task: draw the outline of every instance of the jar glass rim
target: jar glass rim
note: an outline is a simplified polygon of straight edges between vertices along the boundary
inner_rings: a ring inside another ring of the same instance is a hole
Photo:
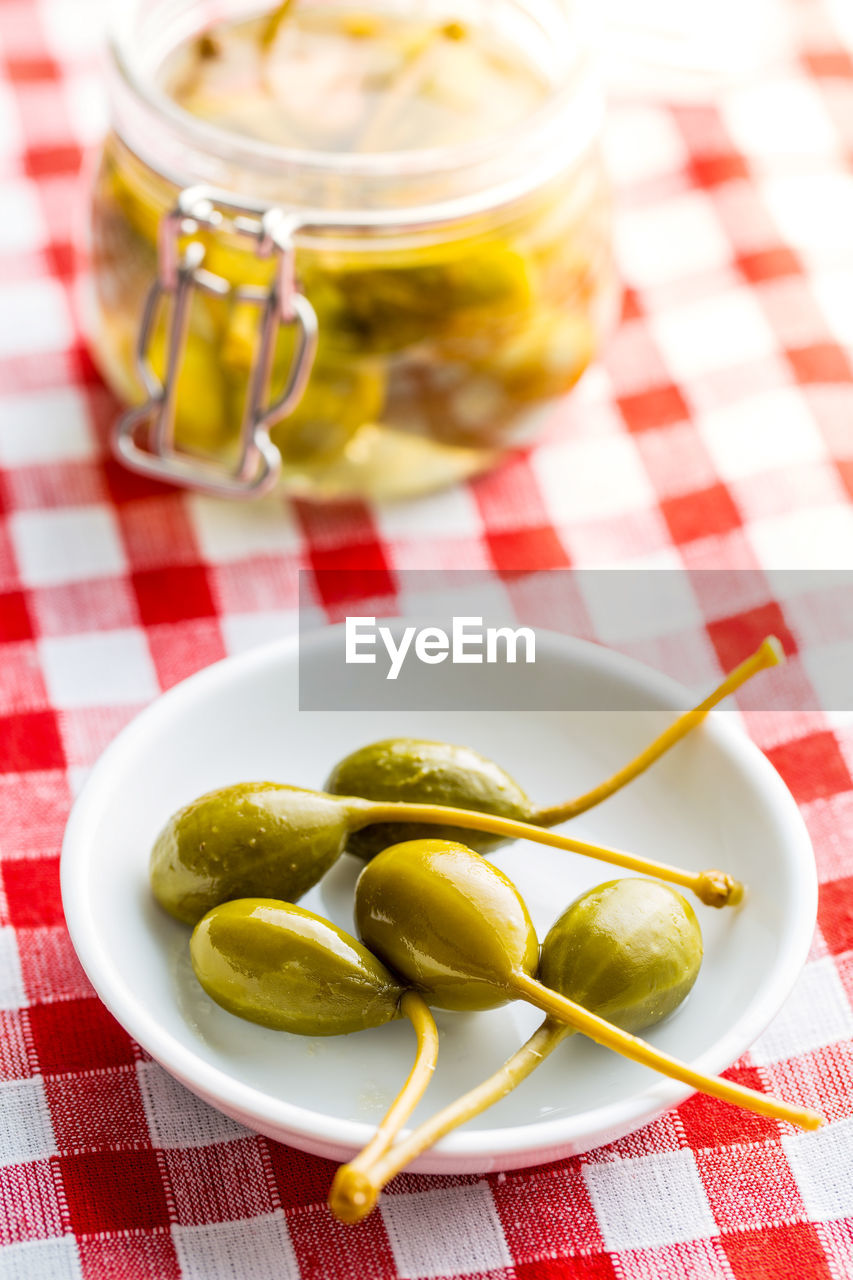
[[[134,97],[193,148],[228,158],[240,165],[261,170],[313,171],[357,178],[419,176],[474,167],[519,144],[560,119],[578,95],[578,77],[570,75],[554,86],[542,103],[508,128],[477,140],[444,147],[370,152],[346,152],[290,147],[264,141],[213,124],[183,109],[160,85],[154,75],[144,73],[136,56],[137,43],[133,38],[133,18],[145,0],[130,0],[113,10],[108,32],[108,49],[115,72]],[[583,0],[570,0],[572,33],[579,51],[590,48],[593,19],[592,6]],[[582,68],[580,80],[588,80],[588,69]],[[567,151],[572,149],[572,140],[565,138]]]

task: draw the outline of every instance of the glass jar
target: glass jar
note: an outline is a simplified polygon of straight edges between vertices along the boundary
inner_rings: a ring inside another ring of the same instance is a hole
[[[231,497],[264,493],[279,479],[292,494],[316,499],[404,497],[440,487],[493,466],[507,450],[531,439],[547,408],[572,387],[593,357],[615,301],[608,194],[599,152],[602,105],[590,63],[589,44],[577,0],[426,0],[429,21],[466,22],[476,38],[486,30],[518,50],[548,84],[541,103],[517,123],[472,141],[414,150],[340,151],[285,147],[221,127],[183,109],[163,88],[161,69],[176,47],[201,33],[257,14],[257,0],[138,0],[122,8],[111,46],[113,129],[107,138],[94,185],[91,236],[91,346],[106,380],[133,409],[116,425],[115,450],[132,468]],[[370,0],[372,14],[410,13],[403,0]]]

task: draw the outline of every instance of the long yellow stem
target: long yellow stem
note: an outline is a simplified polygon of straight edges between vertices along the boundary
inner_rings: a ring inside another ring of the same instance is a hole
[[[531,824],[475,811],[444,806],[403,802],[366,801],[348,797],[353,829],[381,822],[411,822],[460,827],[533,842],[577,853],[646,875],[659,878],[691,890],[707,905],[718,907],[737,904],[743,897],[743,885],[724,872],[715,869],[697,872],[688,871],[628,853],[558,834]]]
[[[482,1112],[505,1096],[531,1074],[572,1031],[566,1024],[549,1017],[517,1051],[489,1078],[431,1117],[387,1152],[365,1159],[366,1149],[352,1162],[337,1172],[329,1202],[334,1215],[347,1222],[359,1221],[371,1212],[383,1187],[422,1152],[431,1147],[443,1136]]]
[[[401,1011],[413,1024],[417,1039],[416,1056],[407,1080],[378,1127],[374,1137],[355,1159],[338,1170],[329,1195],[329,1204],[336,1216],[343,1221],[357,1221],[370,1210],[362,1208],[359,1190],[364,1178],[364,1171],[370,1168],[384,1156],[422,1097],[433,1075],[438,1055],[438,1033],[431,1011],[421,996],[412,989],[401,998]]]
[[[696,1090],[764,1116],[788,1121],[804,1129],[815,1129],[824,1123],[824,1118],[814,1110],[794,1105],[726,1080],[704,1074],[639,1038],[618,1028],[519,970],[513,975],[511,987],[515,994],[533,1004],[553,1018],[559,1019],[596,1042],[626,1057],[649,1067]]]
[[[284,0],[271,12],[265,23],[261,37],[261,47],[267,51],[275,41],[281,28],[290,15],[296,0]]]
[[[519,974],[516,986],[517,993],[547,1012],[546,1019],[522,1047],[489,1078],[429,1118],[389,1150],[366,1160],[363,1153],[347,1169],[352,1171],[340,1180],[333,1210],[343,1221],[356,1222],[367,1216],[375,1206],[379,1194],[389,1181],[441,1138],[503,1098],[532,1073],[559,1044],[576,1030],[614,1051],[721,1100],[776,1119],[784,1119],[805,1129],[815,1129],[825,1121],[819,1113],[696,1071],[639,1038],[621,1030],[524,974]]]
[[[784,649],[775,636],[765,638],[759,648],[731,672],[713,692],[694,708],[679,717],[631,761],[606,780],[589,791],[565,803],[540,809],[533,817],[533,821],[544,826],[553,826],[568,820],[597,805],[622,788],[647,769],[703,720],[718,703],[745,684],[752,676],[765,669],[784,663]]]

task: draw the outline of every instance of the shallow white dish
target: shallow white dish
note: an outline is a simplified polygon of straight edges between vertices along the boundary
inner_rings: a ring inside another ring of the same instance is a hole
[[[344,1038],[305,1039],[252,1026],[217,1008],[195,983],[187,958],[188,930],[161,912],[147,889],[148,854],[156,833],[174,810],[204,791],[236,781],[269,778],[319,789],[334,762],[357,745],[395,734],[470,744],[501,763],[542,804],[580,793],[624,763],[671,719],[684,691],[649,669],[597,646],[540,631],[537,637],[537,668],[558,687],[578,678],[589,692],[619,689],[625,712],[433,712],[319,713],[298,711],[298,643],[285,641],[212,666],[163,696],[127,728],[99,760],[73,810],[62,850],[62,899],[75,948],[97,992],[124,1027],[179,1081],[225,1113],[274,1139],[338,1160],[361,1148],[410,1067],[413,1036],[403,1022]],[[687,1004],[646,1038],[702,1069],[719,1073],[743,1053],[779,1009],[805,959],[816,916],[816,879],[812,848],[795,803],[771,765],[724,714],[717,713],[638,781],[571,824],[571,833],[695,869],[720,866],[748,883],[747,900],[740,909],[710,910],[694,901],[705,937],[705,963]],[[638,1128],[691,1093],[578,1037],[571,1037],[515,1094],[423,1156],[415,1167],[423,1172],[478,1172],[536,1164],[588,1149]],[[491,1073],[542,1019],[534,1009],[518,1004],[476,1015],[437,1013],[442,1039],[440,1066],[415,1119],[421,1119]],[[622,873],[601,863],[527,843],[502,848],[493,860],[519,884],[541,937],[566,904],[585,889]],[[348,855],[301,902],[352,931],[352,892],[361,865]],[[302,643],[302,663],[331,663],[332,629]],[[494,679],[506,680],[506,669],[494,667]]]

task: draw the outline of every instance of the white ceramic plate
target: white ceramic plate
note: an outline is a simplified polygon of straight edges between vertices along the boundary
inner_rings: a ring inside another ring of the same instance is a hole
[[[213,666],[163,696],[128,727],[98,762],[72,812],[62,852],[62,896],[74,945],[95,989],[120,1022],[179,1081],[225,1113],[272,1138],[337,1160],[362,1147],[409,1068],[414,1038],[404,1022],[342,1038],[306,1039],[253,1026],[219,1009],[197,986],[187,959],[188,931],[156,906],[147,885],[148,851],[171,812],[204,791],[236,781],[265,778],[320,788],[334,761],[360,744],[391,735],[420,736],[471,745],[504,765],[540,804],[582,792],[621,765],[668,722],[683,690],[648,669],[604,649],[544,632],[537,636],[537,665],[558,687],[580,678],[591,692],[618,689],[626,707],[651,705],[663,709],[600,713],[552,712],[307,713],[299,711],[297,642],[286,641]],[[809,839],[792,797],[768,762],[725,715],[718,713],[642,778],[571,825],[571,833],[697,869],[719,865],[747,882],[749,894],[742,908],[715,911],[696,904],[704,932],[706,961],[687,1003],[647,1038],[700,1068],[718,1073],[743,1053],[779,1009],[805,959],[816,915],[816,875]],[[573,1036],[516,1092],[419,1160],[419,1171],[482,1172],[543,1162],[589,1149],[643,1125],[691,1091]],[[439,1013],[441,1064],[415,1119],[421,1119],[493,1071],[541,1020],[536,1010],[519,1004],[477,1015]],[[527,843],[503,847],[494,859],[521,888],[541,937],[566,904],[585,889],[621,873],[594,861]],[[302,903],[352,931],[352,899],[360,864],[347,854]],[[333,637],[329,629],[302,646],[303,662],[330,664]]]

